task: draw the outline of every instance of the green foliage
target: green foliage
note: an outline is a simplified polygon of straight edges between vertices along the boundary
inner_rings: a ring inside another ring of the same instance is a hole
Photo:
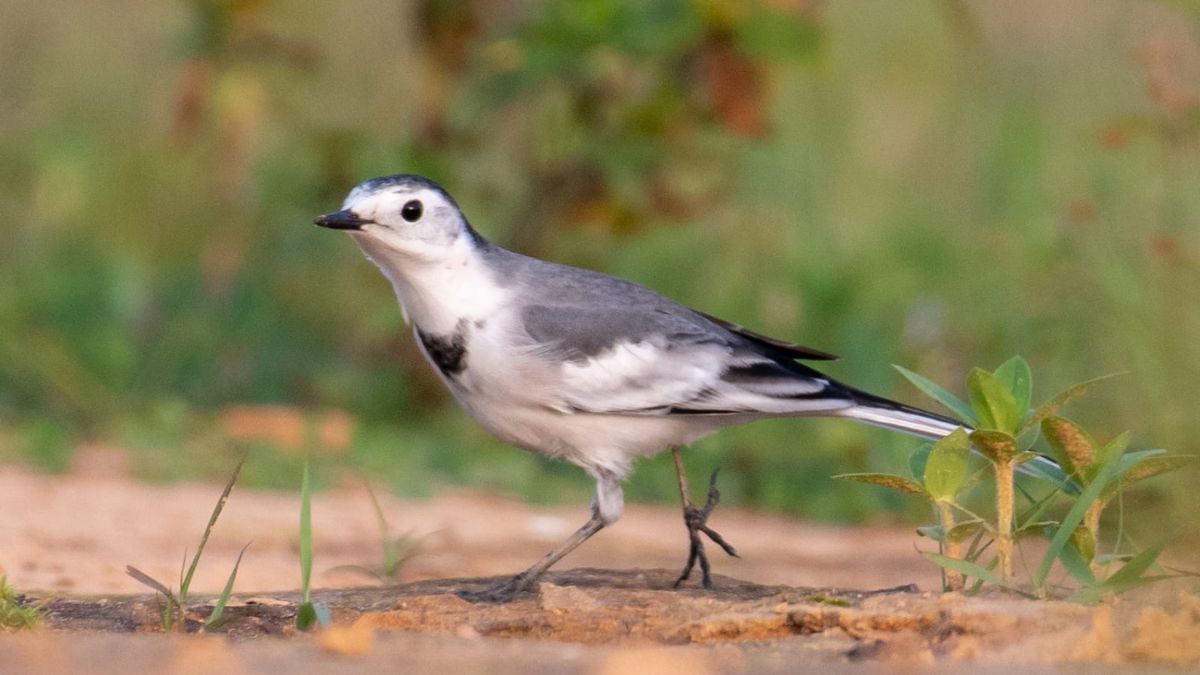
[[[348,571],[367,575],[384,584],[394,584],[404,564],[418,553],[420,541],[412,532],[394,533],[385,515],[374,490],[366,480],[364,484],[370,498],[378,526],[381,545],[382,560],[378,568],[359,565],[343,565],[335,567],[330,571]]]
[[[326,626],[330,624],[330,614],[328,608],[311,601],[311,577],[313,561],[313,541],[311,517],[311,501],[312,485],[309,459],[305,457],[300,489],[301,501],[299,524],[299,557],[301,569],[301,580],[302,600],[296,615],[296,625],[298,630],[307,631],[319,625]]]
[[[7,577],[0,575],[0,632],[9,632],[40,627],[43,620],[37,607],[27,604],[22,595],[7,583]]]
[[[959,428],[934,444],[925,464],[923,479],[925,488],[930,496],[937,501],[954,501],[967,475],[970,441],[966,432]]]
[[[192,580],[210,535],[239,476],[245,461],[245,455],[235,467],[215,505],[192,559],[185,572],[181,564],[178,594],[171,588],[131,565],[127,565],[126,572],[131,577],[164,596],[165,604],[162,610],[162,626],[166,632],[177,626],[179,630],[186,630],[185,616]],[[221,626],[223,611],[231,596],[239,566],[246,549],[251,544],[247,543],[240,551],[221,594],[213,610],[204,624],[204,628],[215,628]],[[187,554],[185,550],[184,560],[186,564]]]
[[[881,364],[906,362],[940,378],[961,363],[993,363],[1016,351],[1041,364],[1039,387],[1077,380],[1085,373],[1129,369],[1134,375],[1088,400],[1089,428],[1107,438],[1127,428],[1181,452],[1200,452],[1192,421],[1200,392],[1200,294],[1195,105],[1174,108],[1154,92],[1170,91],[1136,50],[1112,39],[1161,5],[1153,3],[1089,23],[1060,41],[1018,50],[976,22],[1011,20],[1018,7],[965,10],[956,22],[931,8],[840,3],[703,2],[333,3],[297,13],[288,2],[116,3],[66,27],[51,4],[17,0],[4,8],[11,39],[0,40],[6,105],[0,106],[0,335],[0,455],[61,472],[83,440],[132,447],[137,475],[166,480],[223,475],[220,410],[244,402],[350,411],[360,428],[345,455],[312,467],[315,485],[351,464],[407,494],[424,494],[449,481],[508,491],[539,502],[576,501],[590,490],[586,477],[509,449],[473,430],[415,352],[387,284],[345,239],[309,225],[361,178],[399,171],[424,172],[446,184],[483,234],[528,253],[624,275],[705,311],[840,354],[829,373],[875,393],[904,398]],[[848,490],[823,478],[837,472],[884,472],[912,450],[909,442],[837,422],[762,423],[722,434],[696,448],[722,464],[728,502],[832,520],[864,519],[907,502],[883,491]],[[630,498],[675,500],[668,464],[651,460],[632,479]],[[286,470],[248,464],[244,481],[277,487],[299,478],[296,455],[254,448]],[[1186,479],[1146,484],[1147,501],[1178,510],[1194,507],[1194,466]],[[1027,450],[1042,421],[1033,415],[1017,440]],[[951,413],[979,427],[962,401]]]
[[[1024,411],[1018,410],[1015,394],[995,375],[979,368],[974,368],[968,377],[967,383],[971,404],[979,423],[980,429],[997,431],[1011,436],[1016,430]]]
[[[311,575],[313,559],[311,516],[311,483],[309,463],[306,457],[303,469],[300,491],[301,499],[299,526],[299,555],[301,574],[302,601],[297,614],[296,623],[298,630],[307,631],[315,625],[317,616],[315,608],[310,598]]]
[[[892,366],[921,391],[943,405],[952,412],[962,421],[969,426],[977,426],[979,423],[972,407],[947,390],[931,380],[917,373],[908,370],[898,365]]]
[[[1130,556],[1100,555],[1101,516],[1105,506],[1129,484],[1183,467],[1193,458],[1157,450],[1128,452],[1129,434],[1122,434],[1101,446],[1078,424],[1055,414],[1100,379],[1077,385],[1032,410],[1032,374],[1026,361],[1015,356],[993,372],[974,368],[966,379],[972,407],[960,417],[977,419],[984,428],[969,433],[960,428],[931,446],[920,447],[909,459],[909,467],[922,483],[891,474],[850,474],[839,476],[919,495],[932,502],[940,524],[918,528],[918,533],[936,540],[943,551],[924,555],[943,569],[948,590],[963,590],[965,577],[985,582],[1031,597],[1047,597],[1055,590],[1048,577],[1057,562],[1078,585],[1068,597],[1079,602],[1094,601],[1168,576],[1148,575],[1163,547],[1154,545]],[[1038,430],[1065,474],[1043,470],[1029,474],[1051,485],[1039,491],[1045,496],[1034,498],[1037,490],[1021,489],[1030,505],[1024,513],[1015,516],[1014,467],[1037,459],[1036,454],[1021,450],[1017,438],[1031,429]],[[968,453],[971,446],[994,466],[995,513],[990,520],[976,516],[966,504],[977,481],[969,479]],[[1013,538],[1041,532],[1050,542],[1027,587],[1016,584],[1011,571]],[[951,409],[965,405],[945,389],[918,374],[899,369],[917,387]],[[985,565],[980,558],[991,544],[982,540],[988,534],[996,544],[994,557]],[[1043,518],[1056,502],[1064,512],[1056,521]],[[1109,572],[1109,564],[1124,559],[1120,568]],[[970,540],[970,547],[964,551],[960,547]]]

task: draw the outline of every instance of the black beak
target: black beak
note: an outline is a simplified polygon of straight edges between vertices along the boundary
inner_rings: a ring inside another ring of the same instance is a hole
[[[313,221],[316,225],[332,229],[345,230],[361,230],[363,225],[374,222],[372,221],[363,219],[351,210],[347,209],[336,212],[319,216]]]

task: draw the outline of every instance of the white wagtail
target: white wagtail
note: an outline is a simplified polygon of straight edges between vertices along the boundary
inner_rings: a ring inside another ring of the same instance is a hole
[[[676,586],[686,579],[699,560],[705,587],[711,587],[709,564],[699,535],[703,532],[732,556],[736,551],[705,523],[718,498],[714,474],[704,508],[691,505],[679,448],[722,428],[768,418],[803,416],[842,417],[931,439],[941,438],[961,425],[954,420],[845,386],[798,361],[836,358],[824,352],[776,340],[678,304],[638,284],[596,272],[537,260],[496,246],[477,234],[445,189],[423,177],[403,174],[367,180],[351,190],[340,211],[315,218],[316,225],[346,231],[390,281],[422,350],[460,404],[483,426],[508,443],[577,464],[597,481],[590,520],[561,545],[511,580],[469,598],[502,602],[529,588],[544,571],[601,529],[619,519],[624,507],[622,484],[634,460],[670,449],[674,454],[690,543],[688,560]]]

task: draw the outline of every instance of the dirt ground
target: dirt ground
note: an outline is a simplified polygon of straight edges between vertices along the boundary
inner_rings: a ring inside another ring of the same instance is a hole
[[[521,570],[582,523],[586,507],[536,508],[502,497],[451,489],[419,502],[378,495],[395,532],[411,531],[420,541],[417,555],[403,567],[397,584],[385,588],[361,574],[334,569],[344,565],[378,566],[381,544],[370,499],[362,487],[320,492],[313,501],[316,599],[332,610],[334,628],[298,636],[293,628],[299,582],[297,531],[298,494],[234,489],[198,570],[194,594],[219,592],[241,546],[252,541],[241,566],[225,636],[161,635],[156,627],[156,600],[123,572],[129,563],[165,582],[177,581],[181,557],[198,539],[221,487],[213,484],[140,484],[104,461],[90,461],[66,476],[47,476],[0,465],[0,575],[43,605],[49,629],[0,636],[0,672],[215,672],[342,672],[374,667],[451,668],[455,672],[793,672],[818,667],[824,672],[868,672],[890,664],[941,670],[1010,668],[1059,672],[1064,663],[1084,669],[1186,669],[1200,662],[1200,601],[1181,583],[1097,607],[1033,602],[996,595],[978,599],[939,594],[936,570],[913,551],[926,543],[906,528],[838,528],[720,507],[710,522],[739,548],[741,560],[712,552],[717,590],[669,590],[687,549],[678,509],[630,504],[623,520],[571,555],[536,591],[508,605],[472,605],[452,594],[456,589],[482,587],[485,578]],[[204,620],[213,598],[196,596],[191,618]]]

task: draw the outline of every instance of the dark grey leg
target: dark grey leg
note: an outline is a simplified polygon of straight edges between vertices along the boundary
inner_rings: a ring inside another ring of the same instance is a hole
[[[520,593],[529,590],[540,576],[552,566],[607,525],[611,524],[619,518],[623,510],[623,496],[619,483],[615,477],[601,472],[597,477],[597,493],[593,502],[591,518],[564,542],[531,567],[506,581],[482,591],[461,591],[457,594],[470,602],[508,602]]]
[[[698,560],[702,573],[702,584],[705,589],[712,589],[710,566],[700,535],[702,533],[719,546],[730,556],[739,557],[735,549],[718,533],[707,525],[707,519],[719,502],[720,494],[716,487],[718,471],[714,470],[711,476],[705,506],[698,510],[691,502],[688,483],[679,448],[671,448],[675,463],[683,508],[684,521],[688,531],[690,546],[688,559],[680,576],[673,585],[677,589],[690,575]]]
[[[590,520],[566,540],[563,544],[549,553],[541,560],[526,570],[516,575],[507,581],[482,591],[461,591],[457,594],[470,602],[509,602],[518,594],[529,589],[544,572],[605,526],[599,515],[594,513]]]

